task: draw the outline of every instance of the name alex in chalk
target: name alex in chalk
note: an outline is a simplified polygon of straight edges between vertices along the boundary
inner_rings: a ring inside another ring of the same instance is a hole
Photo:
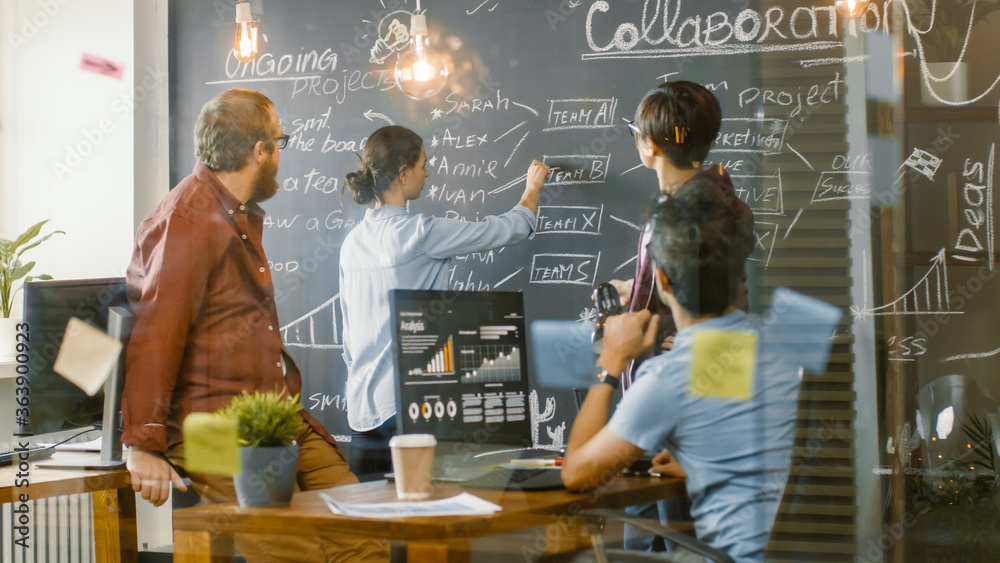
[[[19,493],[12,509],[13,531],[15,535],[13,543],[25,549],[29,548],[31,515],[28,503],[31,497],[26,493]],[[14,451],[18,460],[18,472],[15,476],[15,488],[26,488],[30,487],[29,474],[29,466],[28,459],[29,455],[28,444],[20,441]]]

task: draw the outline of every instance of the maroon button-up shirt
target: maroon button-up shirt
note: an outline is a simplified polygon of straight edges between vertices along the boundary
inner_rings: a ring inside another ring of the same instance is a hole
[[[634,312],[645,309],[659,316],[657,337],[655,346],[638,357],[627,367],[622,377],[623,389],[629,389],[641,363],[650,358],[661,353],[660,346],[666,338],[677,333],[670,307],[663,303],[659,298],[655,288],[654,274],[655,266],[646,249],[651,233],[647,224],[640,237],[637,263],[628,310]],[[693,182],[706,182],[712,186],[715,195],[727,205],[735,209],[742,219],[752,226],[754,222],[754,216],[747,204],[735,193],[731,178],[721,165],[704,166],[703,170],[683,184],[683,186]],[[746,284],[746,272],[738,282],[736,307],[744,311],[748,311],[748,290]]]
[[[253,201],[242,203],[223,185],[211,169],[201,163],[173,190],[139,226],[133,257],[127,271],[128,296],[136,321],[127,350],[126,378],[122,404],[124,424],[123,441],[130,446],[161,453],[182,440],[181,424],[189,412],[214,412],[243,390],[287,390],[292,394],[301,392],[301,375],[281,340],[270,270],[262,245],[264,211]],[[307,421],[333,444],[334,440],[318,421],[306,414]]]

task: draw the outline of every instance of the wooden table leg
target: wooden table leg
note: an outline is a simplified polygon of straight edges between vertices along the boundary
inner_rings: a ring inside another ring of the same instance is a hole
[[[98,491],[92,493],[95,546],[96,561],[104,563],[136,563],[138,559],[135,495],[130,486],[123,489]]]
[[[468,547],[468,542],[458,542],[466,549],[454,549],[457,545],[451,546],[447,543],[432,543],[408,542],[406,545],[406,559],[407,563],[467,563],[470,559],[470,553]]]
[[[570,552],[588,548],[591,546],[587,523],[585,519],[560,516],[553,522],[545,526],[546,554]]]
[[[233,534],[217,534],[204,531],[187,531],[175,529],[173,533],[174,543],[174,555],[173,559],[175,563],[216,563],[232,561],[234,552]]]

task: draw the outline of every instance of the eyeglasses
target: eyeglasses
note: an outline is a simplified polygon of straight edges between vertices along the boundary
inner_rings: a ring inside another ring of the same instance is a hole
[[[279,149],[285,149],[291,137],[287,134],[284,134],[274,138],[276,139],[277,145]]]
[[[671,142],[682,145],[688,142],[691,132],[690,128],[683,126],[673,126],[673,137],[665,137],[666,142]],[[640,128],[636,125],[634,121],[623,118],[628,128],[630,135],[634,137],[641,137],[642,135]]]

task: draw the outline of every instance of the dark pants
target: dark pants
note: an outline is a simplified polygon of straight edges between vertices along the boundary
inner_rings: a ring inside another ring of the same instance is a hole
[[[392,471],[391,453],[389,447],[389,439],[396,434],[396,417],[393,416],[377,428],[368,431],[352,433],[352,437],[349,454],[349,465],[353,473],[363,482],[383,479],[385,474]]]
[[[662,500],[651,504],[631,506],[626,508],[626,512],[630,517],[650,519],[657,521],[663,525],[667,525],[693,521],[690,512],[690,501],[686,495],[681,497]],[[671,551],[674,547],[673,543],[652,535],[645,530],[626,524],[625,528],[624,547],[627,550],[660,552],[665,551]]]

